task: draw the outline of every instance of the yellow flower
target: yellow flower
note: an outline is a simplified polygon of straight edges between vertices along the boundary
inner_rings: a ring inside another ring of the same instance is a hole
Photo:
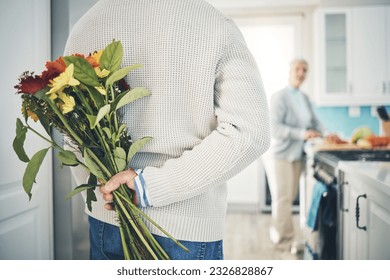
[[[102,95],[106,95],[106,91],[104,87],[100,86],[99,87],[95,87],[95,89],[99,91]]]
[[[96,73],[99,78],[103,78],[108,76],[109,74],[111,72],[105,69],[102,70],[98,67],[96,67],[94,68]]]
[[[61,102],[59,107],[61,108],[63,114],[66,114],[72,111],[74,111],[73,110],[75,106],[75,101],[73,97],[62,92],[59,92],[58,95],[62,102]]]
[[[49,85],[51,88],[47,94],[52,94],[61,91],[66,87],[71,86],[75,86],[80,84],[80,82],[73,77],[74,68],[74,64],[70,64],[66,69],[65,72],[62,73],[57,77],[52,80],[51,81],[50,85]]]

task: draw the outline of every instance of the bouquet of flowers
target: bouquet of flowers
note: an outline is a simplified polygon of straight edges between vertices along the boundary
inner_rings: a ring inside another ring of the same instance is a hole
[[[66,198],[69,198],[78,193],[86,191],[86,203],[88,208],[92,210],[92,201],[96,201],[94,190],[98,186],[98,182],[105,183],[114,175],[126,169],[135,153],[153,138],[147,137],[134,141],[129,135],[125,124],[121,122],[121,108],[126,105],[138,99],[148,96],[149,92],[144,88],[138,88],[130,89],[124,79],[129,72],[141,66],[136,65],[120,68],[122,61],[123,51],[121,41],[114,41],[102,50],[92,53],[87,56],[77,54],[61,57],[54,61],[46,62],[46,70],[37,76],[32,72],[24,72],[19,79],[19,84],[15,86],[22,99],[22,113],[24,117],[24,123],[18,118],[16,122],[16,136],[13,143],[13,147],[20,160],[28,163],[23,178],[23,187],[31,200],[32,188],[41,164],[50,148],[54,148],[60,150],[56,157],[66,166],[82,166],[90,172],[89,182],[74,189]],[[125,185],[121,185],[113,194],[116,214],[119,223],[125,259],[170,259],[144,224],[145,219],[157,227],[183,249],[188,250],[140,210],[132,201],[133,192]],[[23,148],[27,131],[35,133],[49,143],[49,147],[35,153],[30,159]],[[79,159],[73,151],[63,149],[50,135],[52,127],[64,134],[73,148],[82,155],[83,161]],[[45,137],[28,124],[29,118],[39,122],[50,137]]]

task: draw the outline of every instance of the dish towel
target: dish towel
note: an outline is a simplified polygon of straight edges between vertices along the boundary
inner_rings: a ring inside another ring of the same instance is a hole
[[[314,230],[318,230],[318,220],[317,218],[320,204],[324,193],[328,191],[327,186],[324,184],[320,182],[316,182],[316,183],[313,188],[312,200],[311,203],[310,210],[308,216],[307,225]]]

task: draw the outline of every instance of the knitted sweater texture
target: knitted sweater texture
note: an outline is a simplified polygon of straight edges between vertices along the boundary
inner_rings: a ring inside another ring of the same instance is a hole
[[[100,0],[76,24],[67,41],[65,54],[80,53],[85,54],[102,49],[114,39],[122,41],[124,52],[123,67],[138,63],[144,66],[132,72],[126,77],[130,87],[146,87],[152,95],[127,105],[123,111],[123,120],[128,126],[131,137],[137,139],[147,136],[154,137],[133,159],[129,167],[142,168],[151,206],[142,210],[176,239],[194,241],[213,241],[223,239],[227,189],[226,182],[265,152],[269,145],[270,140],[268,107],[261,79],[255,62],[240,32],[233,22],[204,1],[196,0]],[[86,211],[89,215],[106,222],[116,225],[115,212],[104,210],[104,202],[97,191],[98,201],[92,205],[92,212]],[[78,184],[86,183],[89,174],[79,166],[71,170]],[[148,223],[151,233],[163,235],[158,229]],[[246,185],[238,186],[244,193]]]

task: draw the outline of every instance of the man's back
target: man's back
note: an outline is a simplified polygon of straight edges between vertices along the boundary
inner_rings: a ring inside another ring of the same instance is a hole
[[[257,67],[238,29],[233,23],[204,1],[198,0],[101,0],[77,23],[69,38],[65,53],[87,53],[103,48],[114,39],[122,42],[124,50],[123,67],[139,63],[144,67],[130,72],[127,78],[130,87],[146,87],[152,95],[127,105],[122,113],[132,139],[150,136],[154,138],[132,160],[131,167],[144,169],[143,173],[152,207],[143,209],[145,213],[175,237],[182,240],[207,241],[222,239],[226,204],[226,187],[225,182],[257,158],[268,148],[269,140],[268,113],[265,95]],[[92,216],[109,223],[115,223],[115,218],[107,214],[103,207],[93,207]],[[162,234],[152,226],[151,231],[157,234]],[[105,204],[98,196],[98,204]]]

